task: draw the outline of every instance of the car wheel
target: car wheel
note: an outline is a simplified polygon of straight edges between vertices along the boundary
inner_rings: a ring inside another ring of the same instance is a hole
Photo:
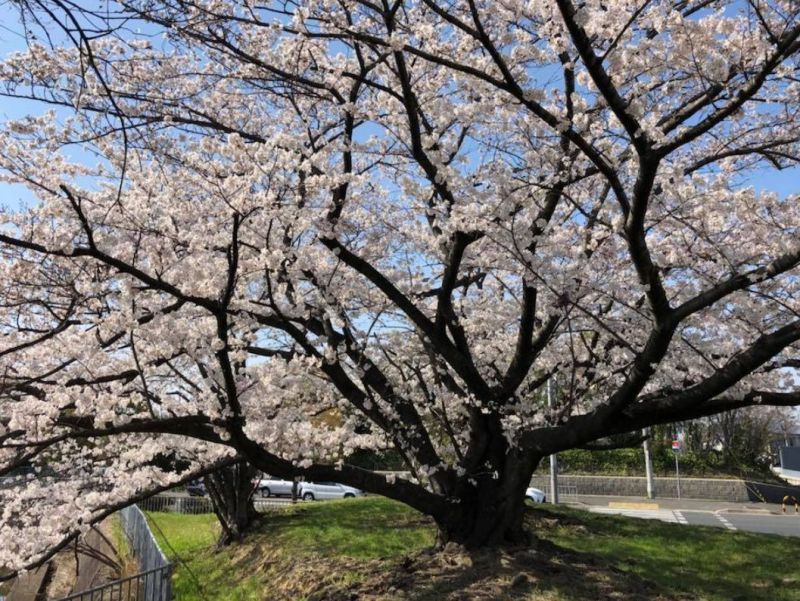
[[[344,498],[354,498],[355,496],[354,494],[350,493],[345,493],[344,496]]]
[[[269,488],[270,487],[263,487],[261,490],[261,496],[265,498],[269,498],[271,496],[271,492]]]
[[[307,492],[303,494],[302,498],[306,501],[313,501],[315,497],[314,498],[314,494],[310,492]]]

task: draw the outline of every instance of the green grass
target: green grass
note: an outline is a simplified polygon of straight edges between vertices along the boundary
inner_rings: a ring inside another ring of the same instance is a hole
[[[220,528],[213,514],[183,515],[167,513],[148,513],[154,533],[166,554],[178,563],[173,584],[176,601],[244,601],[270,599],[269,591],[280,571],[296,570],[298,562],[313,565],[312,558],[347,558],[355,560],[374,560],[393,557],[431,546],[434,540],[434,531],[423,517],[405,506],[382,498],[372,497],[320,503],[305,503],[267,514],[255,530],[249,534],[244,544],[217,550],[214,545]],[[347,567],[332,575],[339,584],[359,581],[363,576],[358,569]]]
[[[776,536],[727,531],[721,528],[678,525],[658,521],[599,515],[561,507],[555,510],[547,509],[564,524],[544,533],[547,539],[563,547],[601,557],[619,569],[656,583],[663,592],[693,593],[702,599],[710,601],[730,601],[734,599],[753,601],[800,601],[800,582],[792,558],[797,555],[798,539]]]
[[[307,553],[312,552],[327,557],[343,556],[361,559],[391,558],[433,545],[435,534],[429,521],[410,508],[384,498],[372,497],[367,499],[353,499],[313,504],[304,504],[296,510],[271,520],[267,528],[275,544]]]
[[[269,514],[242,544],[215,550],[218,527],[214,515],[149,514],[153,529],[168,556],[179,559],[174,581],[175,601],[256,601],[326,599],[325,591],[374,581],[375,576],[396,570],[400,557],[433,545],[435,532],[431,522],[405,506],[377,497],[336,502],[306,503]],[[800,582],[792,563],[797,547],[796,539],[593,514],[564,507],[532,510],[529,521],[538,536],[570,551],[554,561],[561,574],[549,577],[547,567],[539,569],[535,589],[518,598],[527,600],[558,599],[594,599],[598,583],[609,584],[625,598],[698,599],[710,601],[800,601]],[[437,573],[427,582],[419,582],[414,586],[434,586]]]

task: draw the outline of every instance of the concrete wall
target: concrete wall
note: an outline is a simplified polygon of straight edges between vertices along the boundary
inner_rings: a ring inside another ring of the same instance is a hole
[[[576,476],[561,474],[559,478],[559,488],[576,489],[577,495],[624,496],[646,497],[646,479],[642,477],[610,476]],[[680,478],[681,496],[685,498],[725,500],[735,502],[745,502],[752,500],[753,496],[746,483],[741,480],[688,478]],[[677,478],[656,477],[655,482],[655,496],[665,498],[677,498]],[[549,476],[536,474],[532,479],[532,486],[546,490],[549,484]]]
[[[735,479],[695,478],[682,478],[680,480],[682,498],[693,499],[708,499],[735,502],[760,502],[779,503],[786,494],[800,499],[800,486],[787,486]],[[646,497],[646,479],[642,477],[578,475],[559,474],[559,490],[565,501],[574,496],[621,496]],[[655,498],[677,498],[677,479],[673,477],[655,477]],[[549,493],[549,477],[546,472],[533,475],[530,485]],[[410,477],[409,472],[380,472],[388,475],[393,474],[406,478]]]

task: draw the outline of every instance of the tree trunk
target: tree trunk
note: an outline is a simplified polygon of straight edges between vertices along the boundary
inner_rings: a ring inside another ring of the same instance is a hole
[[[434,516],[438,527],[437,546],[441,547],[451,542],[470,548],[493,546],[527,544],[531,538],[524,526],[525,492],[530,482],[531,474],[540,460],[522,456],[512,450],[505,455],[502,469],[478,475],[466,476],[458,482],[453,509],[444,515]]]
[[[217,545],[224,546],[242,540],[246,532],[256,520],[258,516],[253,503],[255,488],[252,482],[258,472],[246,462],[241,462],[232,466],[221,469],[207,476],[204,480],[215,513],[221,525],[221,531]]]

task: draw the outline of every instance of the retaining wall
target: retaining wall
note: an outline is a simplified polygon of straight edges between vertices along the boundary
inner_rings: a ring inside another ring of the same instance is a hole
[[[798,487],[784,486],[733,479],[691,478],[680,478],[681,498],[725,500],[732,502],[780,502],[782,496],[786,494],[798,495],[800,491]],[[559,486],[576,488],[578,495],[619,496],[631,496],[646,497],[646,477],[575,475],[560,474],[559,479]],[[655,477],[655,497],[674,498],[678,497],[677,478]],[[549,477],[545,474],[534,474],[530,485],[545,490],[549,484]]]

